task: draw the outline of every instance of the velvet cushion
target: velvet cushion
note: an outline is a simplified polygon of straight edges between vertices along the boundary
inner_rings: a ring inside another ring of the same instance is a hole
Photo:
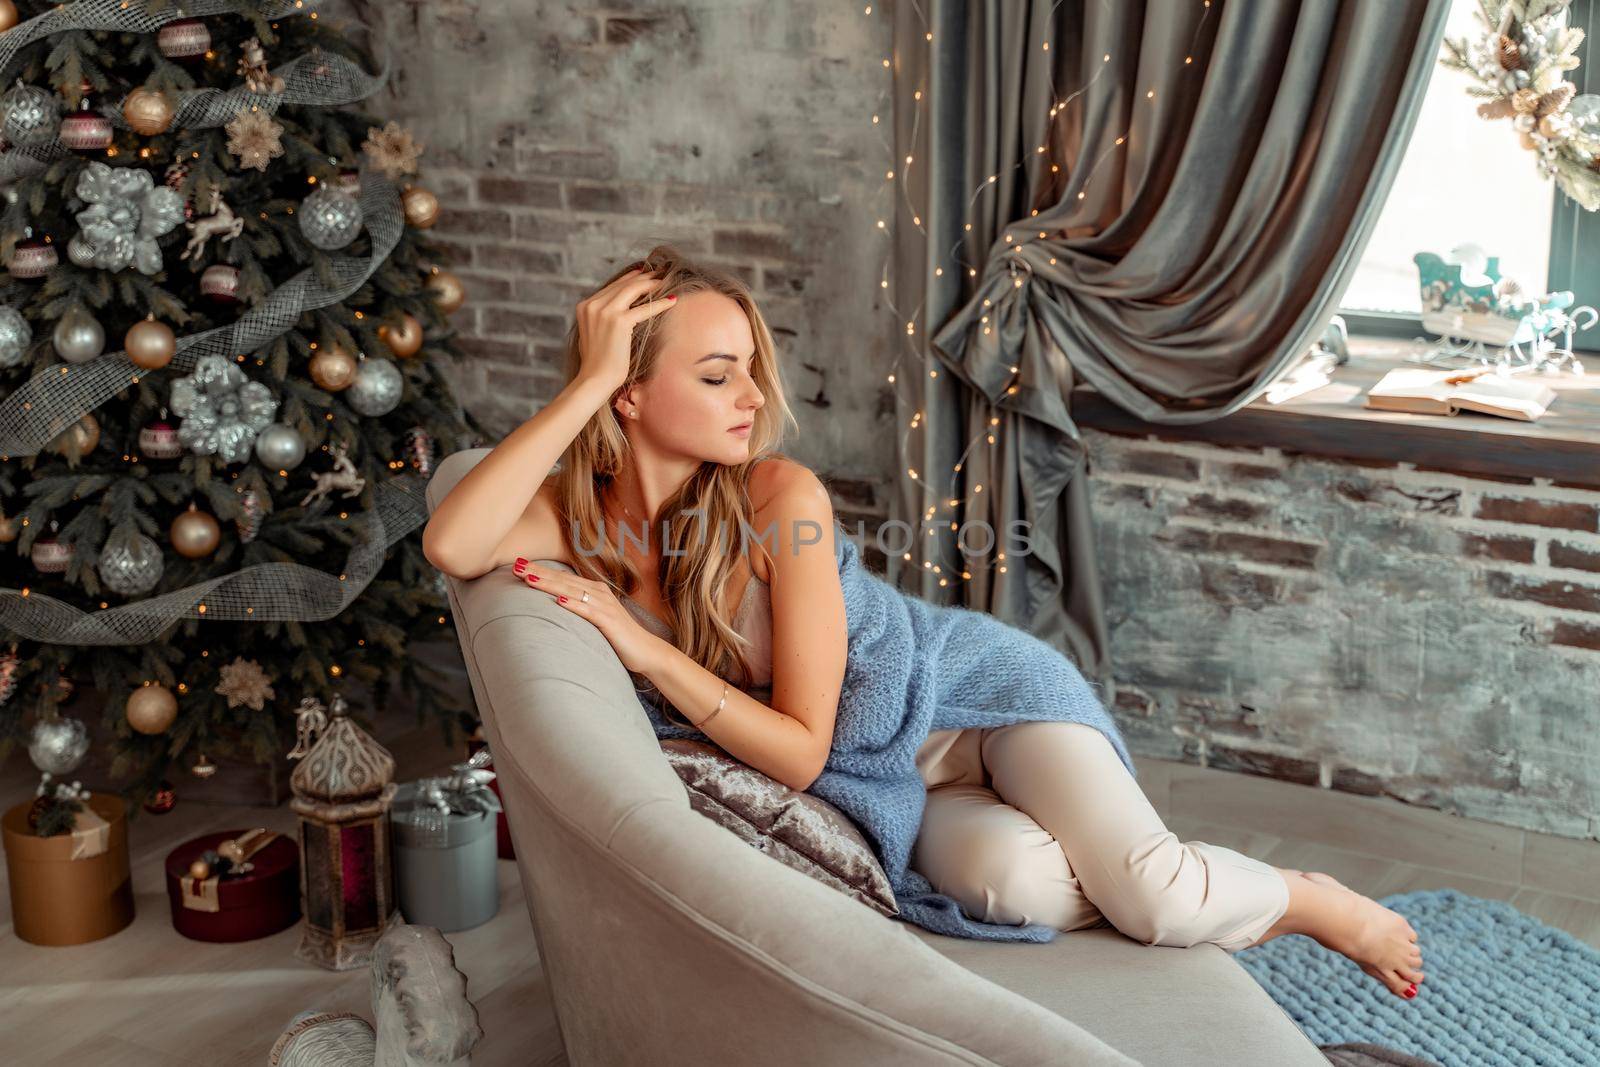
[[[791,789],[711,744],[687,739],[670,739],[659,742],[664,755],[685,785],[693,809],[726,828],[756,849],[890,917],[900,914],[887,875],[859,829],[836,807],[813,795]]]

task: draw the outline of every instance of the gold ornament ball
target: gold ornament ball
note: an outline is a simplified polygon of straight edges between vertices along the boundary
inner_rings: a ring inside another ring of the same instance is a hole
[[[19,13],[12,0],[0,0],[0,32],[4,32],[16,26],[19,21]]]
[[[174,519],[169,531],[169,539],[175,551],[186,558],[197,559],[207,556],[216,550],[220,542],[220,526],[212,515],[200,511],[191,503],[188,511],[181,513]]]
[[[156,683],[141,686],[133,691],[128,698],[125,714],[130,727],[141,734],[158,735],[164,733],[175,720],[178,708],[176,698],[170,689],[163,685]]]
[[[353,383],[357,369],[357,360],[342,348],[335,344],[319,350],[310,362],[310,374],[318,386],[331,392],[343,390]]]
[[[398,358],[408,358],[416,354],[422,345],[423,337],[422,323],[409,313],[402,313],[400,326],[380,325],[377,331],[379,337]]]
[[[163,133],[168,129],[174,117],[174,109],[165,94],[140,87],[132,90],[124,100],[122,111],[124,119],[135,132],[148,136]]]
[[[195,880],[203,881],[209,878],[211,873],[209,864],[202,858],[197,858],[191,862],[189,869],[189,877]]]
[[[421,186],[407,185],[402,194],[402,206],[407,223],[417,229],[427,229],[433,226],[438,217],[439,203],[435,195]]]
[[[152,318],[137,323],[129,329],[125,337],[124,347],[126,355],[134,365],[147,370],[155,370],[166,366],[174,356],[176,339],[173,330],[166,324]]]
[[[15,541],[20,534],[20,523],[16,518],[0,515],[0,544],[10,543]]]
[[[457,310],[464,304],[466,297],[464,286],[459,277],[452,272],[440,269],[431,273],[425,287],[435,294],[440,310],[447,315]]]
[[[92,414],[87,413],[50,443],[50,449],[63,457],[72,460],[81,459],[95,448],[100,438],[100,428],[97,421]]]

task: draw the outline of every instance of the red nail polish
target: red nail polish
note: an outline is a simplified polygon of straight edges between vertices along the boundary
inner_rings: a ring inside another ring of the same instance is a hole
[[[540,580],[539,576],[534,574],[530,574],[526,576],[530,583],[536,583]]]
[[[564,595],[558,597],[558,601],[563,604],[566,603],[568,598]]]
[[[524,573],[528,564],[528,560],[518,557],[514,563],[514,573],[520,575]]]
[[[1417,992],[1417,987],[1413,984],[1404,992],[1404,996],[1408,999],[1414,998]]]

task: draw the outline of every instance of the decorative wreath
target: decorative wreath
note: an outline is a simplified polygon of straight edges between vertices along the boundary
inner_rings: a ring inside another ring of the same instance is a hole
[[[1600,210],[1600,95],[1579,93],[1567,74],[1580,66],[1577,50],[1586,37],[1582,29],[1566,26],[1569,0],[1480,0],[1477,16],[1485,31],[1477,40],[1445,38],[1442,66],[1467,72],[1478,82],[1467,91],[1485,100],[1476,109],[1486,119],[1511,118],[1524,147],[1536,154],[1538,168],[1586,211]]]

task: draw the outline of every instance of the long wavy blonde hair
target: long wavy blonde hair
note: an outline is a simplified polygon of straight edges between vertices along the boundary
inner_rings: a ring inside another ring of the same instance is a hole
[[[599,289],[636,267],[661,274],[657,286],[637,299],[633,306],[665,297],[710,290],[735,300],[747,316],[755,344],[751,373],[765,399],[753,416],[748,459],[738,465],[704,462],[662,506],[648,537],[663,539],[657,579],[679,649],[713,673],[749,684],[751,673],[742,653],[749,644],[722,616],[722,602],[739,557],[740,531],[755,524],[748,490],[749,472],[759,461],[779,455],[785,424],[799,428],[786,399],[772,336],[746,285],[731,273],[691,261],[670,244],[658,244],[642,259],[625,263]],[[630,446],[612,402],[592,415],[564,453],[556,478],[560,526],[578,573],[631,596],[642,582],[626,563],[615,524],[605,524],[599,495],[633,459]],[[633,332],[627,380],[612,397],[653,375],[662,347],[662,314],[641,320]],[[565,341],[565,373],[570,382],[582,366],[576,319]],[[590,544],[573,545],[574,529]]]

